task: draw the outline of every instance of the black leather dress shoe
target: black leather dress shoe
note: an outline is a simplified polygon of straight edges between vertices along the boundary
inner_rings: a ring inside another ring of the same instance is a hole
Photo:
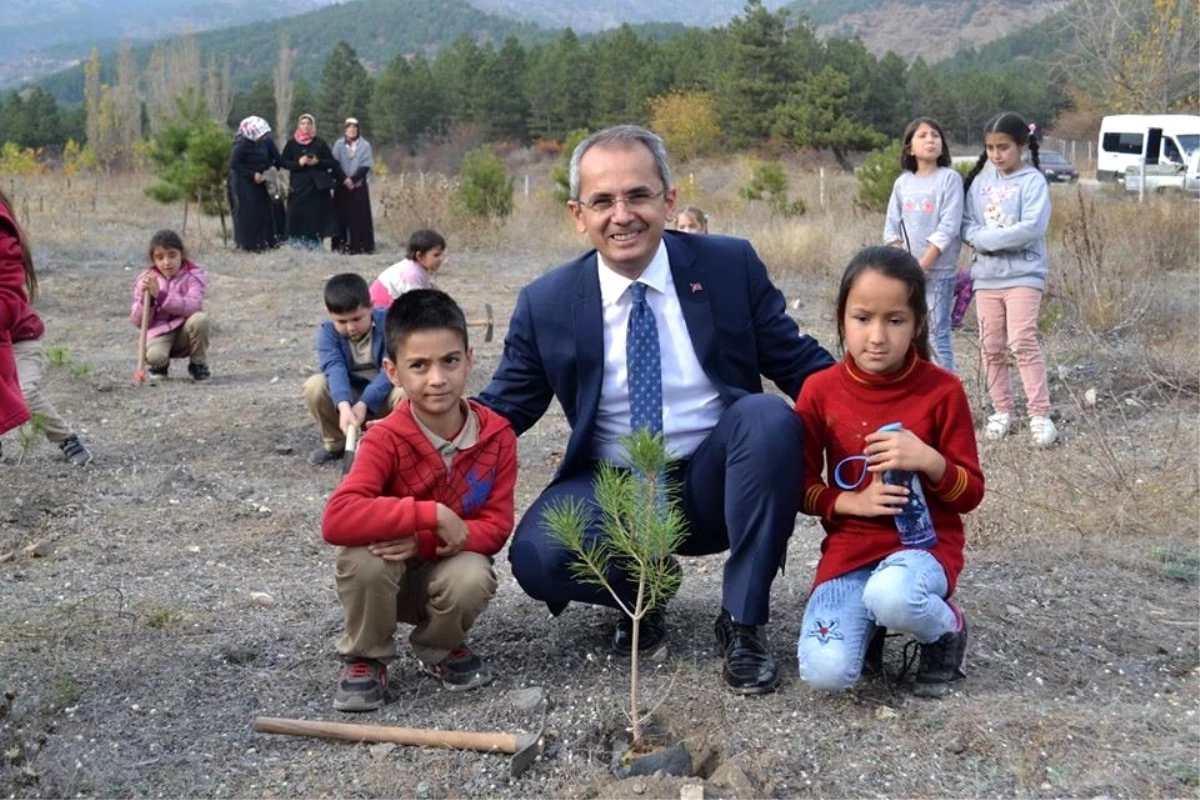
[[[656,649],[665,638],[667,629],[664,610],[655,609],[649,612],[643,617],[640,624],[638,648],[640,653]],[[611,643],[612,649],[618,653],[629,654],[632,650],[633,628],[632,620],[623,613],[617,624],[612,636]]]
[[[724,656],[723,677],[727,684],[739,694],[764,694],[774,691],[779,681],[778,665],[769,653],[755,626],[734,623],[727,611],[723,610],[716,620],[715,631],[718,644]]]

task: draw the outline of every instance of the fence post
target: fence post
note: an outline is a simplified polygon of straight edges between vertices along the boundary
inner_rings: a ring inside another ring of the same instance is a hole
[[[527,174],[525,174],[523,184],[524,182],[524,196],[527,201],[530,194],[530,176]]]
[[[819,170],[819,205],[822,211],[826,210],[826,176],[825,169],[822,165]]]

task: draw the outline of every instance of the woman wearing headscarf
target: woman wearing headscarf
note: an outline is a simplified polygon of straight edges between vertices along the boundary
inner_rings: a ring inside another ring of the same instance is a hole
[[[344,126],[344,136],[333,143],[332,154],[339,167],[339,182],[334,189],[334,202],[339,230],[332,243],[333,250],[348,254],[368,254],[374,252],[374,234],[368,182],[368,175],[373,165],[373,157],[370,143],[360,135],[360,128],[356,117],[346,118]]]
[[[235,243],[238,248],[253,252],[263,251],[278,246],[283,233],[276,223],[272,198],[269,192],[266,174],[270,168],[282,166],[280,154],[270,134],[270,125],[261,117],[251,116],[242,120],[231,152],[228,188]]]
[[[315,118],[309,114],[303,114],[299,117],[297,129],[285,147],[282,156],[283,164],[290,174],[287,216],[287,230],[289,238],[293,244],[314,248],[320,247],[323,239],[337,234],[337,225],[332,203],[331,192],[335,184],[336,163],[328,145],[316,135]]]

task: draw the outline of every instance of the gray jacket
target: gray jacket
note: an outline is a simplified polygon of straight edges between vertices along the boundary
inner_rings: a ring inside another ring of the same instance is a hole
[[[925,177],[906,171],[896,179],[889,202],[883,237],[885,245],[899,243],[920,259],[931,244],[939,248],[941,254],[929,271],[930,277],[949,278],[955,273],[961,246],[960,233],[963,211],[963,193],[961,176],[953,169],[943,167]]]
[[[971,266],[971,275],[976,290],[1006,289],[1016,287],[1027,287],[1044,290],[1047,269],[1045,236],[1050,216],[1049,190],[1046,179],[1038,169],[1027,163],[1009,176],[1000,175],[992,164],[988,162],[967,191],[963,217],[962,241],[974,248]]]

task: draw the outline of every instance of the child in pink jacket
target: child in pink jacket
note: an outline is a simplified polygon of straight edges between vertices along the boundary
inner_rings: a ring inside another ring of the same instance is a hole
[[[144,302],[151,303],[151,309],[146,348],[146,361],[151,382],[163,380],[168,376],[170,358],[189,357],[188,372],[195,381],[209,380],[211,374],[206,359],[210,327],[204,307],[208,281],[205,271],[187,259],[185,247],[179,235],[171,230],[163,229],[154,234],[149,245],[149,256],[153,265],[139,276],[134,285],[130,322],[141,328]]]

